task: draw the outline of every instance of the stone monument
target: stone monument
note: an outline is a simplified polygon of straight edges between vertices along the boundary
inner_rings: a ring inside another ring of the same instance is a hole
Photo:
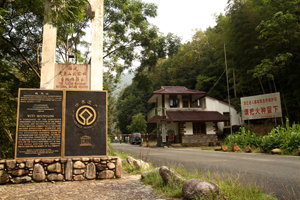
[[[56,33],[57,29],[51,25],[49,16],[46,15],[43,30],[43,37],[42,60],[40,89],[19,89],[18,113],[17,122],[16,145],[15,158],[24,158],[49,157],[53,158],[64,157],[99,156],[107,155],[107,91],[103,91],[103,0],[89,0],[86,11],[92,21],[92,40],[91,65],[63,64],[55,63],[56,45]],[[45,11],[51,13],[51,0],[45,0]]]

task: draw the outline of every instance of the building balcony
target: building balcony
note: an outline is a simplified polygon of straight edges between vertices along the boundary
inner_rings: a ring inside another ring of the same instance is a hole
[[[150,123],[156,123],[156,120],[159,119],[166,119],[166,115],[165,113],[166,109],[164,108],[153,108],[149,113],[148,111],[147,118],[147,122]]]
[[[203,108],[153,108],[147,115],[147,122],[150,123],[156,123],[160,120],[163,120],[168,118],[166,114],[166,111],[201,111],[206,110]]]

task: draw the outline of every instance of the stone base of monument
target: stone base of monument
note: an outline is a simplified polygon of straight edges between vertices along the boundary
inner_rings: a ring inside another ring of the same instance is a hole
[[[122,167],[121,158],[114,156],[109,156],[107,157],[79,158],[61,158],[51,159],[47,158],[41,159],[12,159],[0,160],[0,184],[13,183],[40,182],[51,181],[80,181],[84,180],[105,179],[122,178]]]

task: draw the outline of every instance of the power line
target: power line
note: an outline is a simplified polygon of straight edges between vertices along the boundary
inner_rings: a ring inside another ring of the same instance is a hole
[[[224,71],[217,81],[207,93],[208,95],[210,91],[217,85],[219,81],[222,77],[226,71],[226,68]]]

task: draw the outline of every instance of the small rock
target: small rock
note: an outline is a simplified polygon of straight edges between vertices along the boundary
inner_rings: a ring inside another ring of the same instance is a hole
[[[32,179],[30,176],[22,176],[24,177],[19,177],[13,178],[12,177],[11,182],[15,184],[24,183],[30,182]]]
[[[182,190],[182,194],[185,200],[186,199],[193,199],[197,196],[204,194],[208,194],[212,192],[218,194],[219,194],[220,190],[219,186],[216,184],[209,181],[204,180],[200,179],[189,179],[191,180],[187,180],[183,185]]]
[[[86,162],[90,161],[90,158],[82,158],[83,163],[84,162]]]
[[[226,146],[222,146],[221,149],[222,147],[222,151],[227,152],[228,151],[228,147]]]
[[[26,167],[29,168],[33,168],[34,160],[32,159],[30,159],[26,161]]]
[[[233,151],[236,152],[240,151],[240,149],[238,145],[236,144],[238,143],[234,143]]]
[[[0,170],[0,184],[4,184],[8,182],[9,180],[9,175],[6,171],[2,170]]]
[[[96,167],[94,163],[90,163],[88,164],[87,165],[86,174],[86,178],[89,180],[95,179],[96,177]]]
[[[186,179],[185,179],[180,175],[171,169],[167,168],[169,167],[163,166],[161,168],[160,166],[159,172],[164,181],[168,183],[169,182],[173,181],[177,182],[181,182],[182,183],[186,181]]]
[[[97,163],[100,162],[100,158],[93,158],[93,161]]]
[[[115,172],[116,178],[122,178],[122,163],[120,158],[118,158],[116,162],[115,167],[116,171]]]
[[[49,165],[48,164],[47,170],[51,173],[61,173],[62,169],[61,166],[61,164],[57,162],[58,163],[56,163]]]
[[[70,157],[67,161],[67,162],[65,166],[65,179],[68,181],[72,180],[73,169],[72,165],[73,165],[72,159]]]
[[[83,176],[82,175],[78,175],[74,177],[74,180],[77,181],[81,181],[85,180]]]
[[[22,159],[17,159],[16,161],[18,164],[26,162],[26,160]]]
[[[281,150],[279,149],[274,149],[270,152],[273,154],[280,154],[281,152]]]
[[[4,164],[0,164],[0,170],[2,170],[6,167],[5,166]]]
[[[252,151],[251,147],[248,145],[245,149],[244,151],[247,153],[251,153]]]
[[[97,178],[100,179],[110,179],[114,177],[114,172],[110,170],[106,170],[104,171],[103,171],[99,173]]]
[[[102,171],[106,169],[106,165],[104,165],[98,164],[97,166],[97,170],[100,171]]]
[[[74,169],[73,173],[76,175],[80,175],[84,173],[86,171],[83,169]]]
[[[130,156],[129,156],[126,158],[128,163],[132,165],[133,163],[134,158]]]
[[[118,154],[116,153],[114,153],[113,156],[118,156]]]
[[[137,169],[141,169],[139,168],[144,169],[148,169],[149,168],[149,164],[141,160],[137,160],[135,159],[133,160],[133,164]]]
[[[159,168],[156,168],[152,170],[143,172],[141,175],[142,180],[143,179],[149,175],[150,174],[155,173],[159,173],[159,169],[161,168],[157,167]]]
[[[39,164],[35,164],[34,166],[33,173],[33,179],[36,181],[41,182],[39,181],[44,181],[46,177],[45,174],[45,172],[43,166]]]
[[[47,176],[48,181],[62,181],[64,178],[65,177],[61,174],[52,173]]]
[[[42,162],[45,164],[52,164],[54,161],[54,159],[41,159],[41,163]]]
[[[114,163],[111,162],[107,164],[107,166],[110,170],[115,168],[116,167]]]
[[[69,158],[61,158],[60,161],[62,164],[66,163],[68,159]]]
[[[164,149],[170,148],[167,146],[163,146]]]
[[[6,165],[8,169],[12,169],[16,167],[16,160],[6,160]]]
[[[19,170],[13,170],[11,174],[13,175],[11,176],[19,176],[19,177],[29,173],[29,170],[21,169],[17,169]]]
[[[222,147],[215,147],[215,151],[221,151],[222,149]]]
[[[19,166],[20,170],[21,169],[25,168],[25,163],[20,163]]]
[[[84,169],[86,167],[85,164],[80,161],[76,161],[73,166],[74,169]]]

